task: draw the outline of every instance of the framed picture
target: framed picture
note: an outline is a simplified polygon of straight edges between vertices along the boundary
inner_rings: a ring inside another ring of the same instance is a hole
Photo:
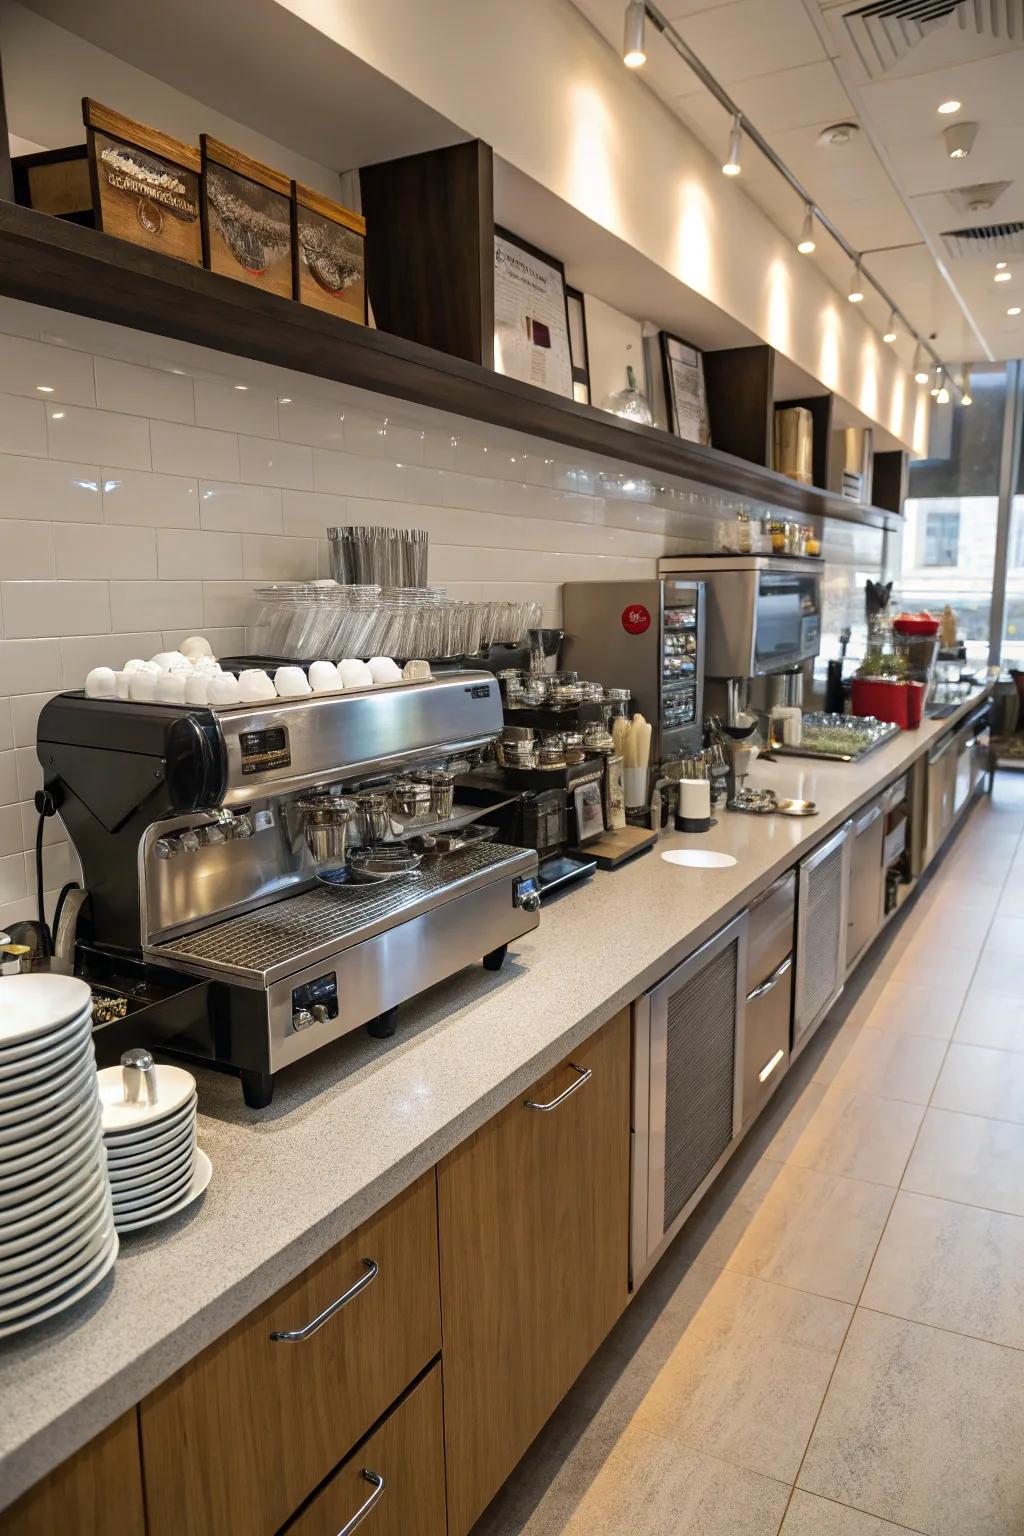
[[[710,444],[710,426],[705,385],[702,352],[691,344],[663,330],[659,335],[666,400],[671,431],[685,440],[705,445]]]
[[[591,400],[589,362],[589,353],[583,292],[567,286],[566,292],[569,326],[569,334],[574,398],[578,403],[589,404]]]
[[[576,816],[578,841],[581,845],[599,835],[605,831],[601,786],[599,781],[591,781],[575,786],[573,790],[574,806]]]
[[[498,227],[494,235],[494,304],[495,316],[494,365],[497,372],[552,391],[570,399],[574,398],[573,360],[570,339],[570,321],[563,263]]]

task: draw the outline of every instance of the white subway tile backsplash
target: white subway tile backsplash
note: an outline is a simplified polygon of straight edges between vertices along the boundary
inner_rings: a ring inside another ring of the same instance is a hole
[[[99,470],[84,464],[64,463],[0,453],[0,518],[27,519],[60,522],[100,522],[102,513]]]
[[[314,580],[316,569],[316,542],[309,539],[246,535],[243,538],[243,571],[247,578],[263,578],[269,580]]]
[[[249,385],[239,386],[196,379],[195,384],[195,419],[197,425],[226,431],[251,434],[255,436],[274,438],[278,436],[278,410],[276,394]]]
[[[236,578],[242,576],[242,537],[239,533],[198,531],[160,530],[157,535],[158,543],[159,575],[161,579],[202,578]]]
[[[198,478],[238,480],[239,476],[238,442],[234,434],[198,427],[191,427],[173,423],[153,421],[151,425],[152,466],[155,471],[168,474],[194,476]]]
[[[42,770],[34,746],[16,748],[13,754],[16,762],[17,774],[17,801],[32,800],[36,792],[43,787]]]
[[[443,505],[444,473],[420,465],[374,459],[364,456],[314,449],[314,489],[337,494],[431,505]]]
[[[15,747],[34,747],[36,739],[36,728],[39,714],[43,706],[52,696],[52,691],[33,694],[20,695],[11,700],[11,714]]]
[[[293,397],[278,406],[278,433],[282,439],[321,448],[340,450],[345,446],[344,427],[345,414],[343,406],[302,399]]]
[[[12,699],[0,699],[0,752],[11,750],[15,746],[14,733]]]
[[[142,630],[146,624],[162,628],[181,625],[201,627],[203,620],[202,584],[199,580],[161,580],[147,581],[110,581],[109,586],[111,628],[116,632]]]
[[[531,500],[536,493],[523,481],[485,479],[475,475],[443,473],[442,478],[442,504],[446,506],[479,510],[516,518],[529,515]]]
[[[22,822],[18,805],[0,807],[0,857],[23,853],[26,843],[23,837]]]
[[[59,689],[62,685],[60,643],[57,639],[39,639],[35,640],[0,640],[0,695],[11,695]]]
[[[243,654],[246,645],[245,626],[241,625],[231,627],[203,624],[201,634],[208,640],[217,658]],[[167,650],[180,649],[183,642],[195,633],[194,627],[189,629],[165,630],[162,636],[163,648]]]
[[[348,515],[346,497],[320,492],[306,492],[286,490],[283,494],[283,531],[288,535],[324,539],[327,528],[362,520]],[[377,507],[377,503],[366,502],[359,505]],[[377,521],[375,512],[366,521]]]
[[[41,308],[22,301],[3,296],[0,300],[0,336],[19,336],[34,340],[39,340],[41,316],[45,313]]]
[[[111,627],[110,597],[106,581],[0,581],[0,604],[3,612],[5,637],[9,639],[40,638],[56,635],[108,633]]]
[[[313,451],[309,446],[244,436],[239,438],[241,478],[244,482],[258,485],[307,490],[313,489]]]
[[[424,457],[424,444],[427,434],[423,428],[408,422],[388,411],[369,412],[348,406],[344,413],[343,431],[344,447],[348,452],[412,464],[422,464]],[[329,442],[317,445],[330,447]]]
[[[96,399],[99,406],[114,411],[184,423],[194,423],[195,411],[192,380],[187,376],[98,356],[95,361]]]
[[[56,542],[56,573],[58,577],[70,579],[153,578],[157,576],[157,534],[153,528],[103,524],[99,525],[75,525],[60,529]]]
[[[9,579],[51,579],[55,573],[54,545],[52,524],[32,521],[4,520],[0,522],[0,572]]]
[[[0,395],[0,452],[43,457],[47,455],[46,410],[42,397],[31,399],[15,395]]]
[[[207,581],[203,583],[204,621],[206,626],[225,627],[251,626],[257,622],[263,601],[256,595],[256,587],[266,585],[266,581]]]
[[[80,863],[70,842],[64,841],[48,845],[44,844],[42,861],[43,867],[44,890],[61,888],[69,881],[81,882],[82,876]],[[23,853],[26,887],[27,892],[34,892],[36,879],[34,850]]]
[[[203,480],[200,484],[200,519],[203,529],[274,534],[282,532],[282,490],[272,487],[243,485]],[[304,493],[288,492],[297,496]]]
[[[63,638],[60,643],[61,661],[61,676],[60,687],[65,690],[82,688],[87,675],[93,668],[103,666],[116,670],[121,669],[126,661],[134,658],[145,660],[166,648],[161,631],[110,634],[98,637],[74,636]]]
[[[187,528],[200,526],[198,479],[170,474],[109,470],[103,474],[103,515],[107,523],[165,528]]]
[[[146,470],[150,468],[150,446],[149,423],[147,419],[126,414],[71,405],[48,405],[47,410],[47,427],[50,458],[64,460],[78,460],[130,469]]]
[[[92,355],[18,337],[4,336],[0,348],[0,392],[23,395],[36,399],[83,405],[95,404],[94,372]]]
[[[22,851],[34,850],[38,817],[34,804],[30,801],[24,801],[17,804],[22,840],[19,846]],[[43,841],[45,846],[67,841],[67,835],[63,824],[58,816],[46,817],[44,821]]]
[[[0,805],[15,804],[18,800],[18,783],[16,757],[15,750],[11,749],[0,753]]]

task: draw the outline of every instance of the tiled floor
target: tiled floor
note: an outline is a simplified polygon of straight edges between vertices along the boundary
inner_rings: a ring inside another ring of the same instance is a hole
[[[879,946],[758,1125],[476,1528],[474,1536],[890,1536],[1021,1536],[1024,1531],[1024,776],[1003,772],[992,801],[982,800],[933,877]]]

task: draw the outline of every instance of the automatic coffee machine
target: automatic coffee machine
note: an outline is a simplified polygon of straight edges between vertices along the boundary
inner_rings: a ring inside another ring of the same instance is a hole
[[[538,924],[537,853],[482,838],[397,878],[338,886],[322,884],[302,803],[314,790],[350,791],[417,768],[432,768],[490,744],[503,727],[497,680],[485,672],[452,671],[434,679],[218,709],[139,703],[64,693],[47,702],[40,715],[36,744],[45,782],[81,859],[88,896],[79,919],[76,963],[80,973],[129,999],[127,1018],[96,1035],[101,1060],[139,1043],[239,1073],[249,1105],[269,1104],[276,1072],[364,1023],[387,1035],[400,1003],[476,960],[498,969],[508,944]],[[391,841],[425,830],[394,821],[385,834]],[[479,814],[455,805],[449,826]]]

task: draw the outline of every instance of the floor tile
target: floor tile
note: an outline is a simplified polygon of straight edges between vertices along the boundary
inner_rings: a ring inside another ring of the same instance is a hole
[[[637,1409],[633,1421],[652,1435],[668,1438],[784,1482],[794,1481],[853,1311],[849,1305],[725,1271],[719,1271],[672,1353]],[[695,1265],[682,1284],[704,1287],[703,1265]]]
[[[948,1040],[953,1033],[960,1010],[960,1001],[957,992],[950,993],[939,987],[890,980],[863,1021],[866,1028],[882,1030],[887,1033],[926,1037],[938,1040]]]
[[[985,950],[1016,956],[1024,956],[1024,917],[1013,917],[999,916],[997,911],[997,915],[992,921],[984,944]]]
[[[905,1189],[1024,1217],[1024,1125],[928,1108],[901,1186]]]
[[[908,1529],[821,1498],[798,1489],[794,1493],[779,1536],[899,1536]]]
[[[631,1426],[596,1465],[589,1448],[576,1447],[568,1460],[545,1469],[532,1451],[475,1528],[472,1536],[592,1536],[597,1531],[636,1536],[678,1536],[682,1531],[698,1536],[776,1536],[790,1491],[787,1485],[679,1444],[675,1439],[663,1440]]]
[[[856,1303],[894,1197],[890,1189],[824,1172],[775,1163],[775,1176],[743,1224],[721,1223],[712,1238],[703,1245],[701,1256],[731,1271],[842,1301]],[[761,1163],[750,1177],[763,1181],[765,1164]],[[743,1198],[740,1192],[733,1210]]]
[[[891,973],[891,980],[940,987],[961,998],[965,995],[979,961],[977,951],[958,949],[950,944],[937,941],[920,948],[910,947],[901,954]]]
[[[1005,995],[1014,995],[1024,1000],[1024,956],[1010,955],[984,950],[978,960],[972,983],[978,990],[997,991]]]
[[[994,1049],[1024,1053],[1024,998],[983,991],[972,987],[967,994],[953,1037],[959,1043],[990,1047]]]
[[[839,1037],[815,1074],[817,1080],[829,1082],[833,1087],[926,1105],[938,1077],[947,1048],[945,1041],[864,1028],[856,1031],[855,1038],[843,1040]]]
[[[894,1187],[899,1184],[924,1112],[921,1106],[829,1087],[801,1125],[801,1118],[791,1114],[769,1145],[768,1155],[781,1161]]]
[[[860,1301],[864,1307],[1024,1350],[1024,1218],[902,1191],[898,1194]]]
[[[1024,917],[1024,883],[1011,878],[1001,892],[995,913],[1000,917]]]
[[[1001,899],[1000,889],[995,886],[957,879],[950,881],[932,881],[923,896],[930,910],[945,913],[960,911],[983,912],[990,916],[994,914]],[[950,926],[951,932],[954,926],[951,921]]]
[[[948,1053],[932,1097],[933,1107],[1010,1121],[1024,1122],[1024,1055],[954,1042],[948,1047]]]
[[[936,944],[948,943],[955,936],[956,947],[977,950],[985,944],[993,914],[987,910],[958,910],[955,919],[950,918],[948,909],[925,905],[908,932],[907,946],[922,944],[926,941]]]
[[[854,1318],[799,1477],[799,1487],[934,1536],[1018,1536],[1024,1524],[1024,1463],[1019,1450],[1024,1437],[1024,1353],[860,1309]]]

